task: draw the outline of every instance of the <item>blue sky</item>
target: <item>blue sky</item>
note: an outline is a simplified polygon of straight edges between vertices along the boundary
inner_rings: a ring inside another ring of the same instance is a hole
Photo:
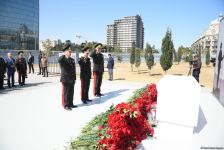
[[[220,13],[224,14],[224,0],[40,0],[40,40],[50,38],[54,39],[69,40],[73,42],[79,42],[75,35],[81,35],[82,37],[79,41],[96,41],[104,43],[106,42],[106,29],[108,24],[112,24],[114,19],[120,19],[126,16],[132,16],[138,14],[142,17],[145,29],[145,43],[148,42],[155,45],[157,49],[161,47],[161,41],[165,34],[167,27],[172,28],[173,38],[175,48],[181,45],[190,46],[204,31],[208,26],[212,20],[216,19]]]

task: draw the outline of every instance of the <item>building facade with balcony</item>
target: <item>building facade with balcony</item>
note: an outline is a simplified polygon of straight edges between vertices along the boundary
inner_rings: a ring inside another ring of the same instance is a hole
[[[203,52],[208,51],[206,50],[210,50],[211,56],[211,58],[215,58],[216,56],[217,50],[218,38],[219,34],[219,30],[220,20],[224,17],[221,15],[220,14],[219,18],[211,22],[209,26],[205,31],[202,36],[195,41],[191,46],[192,49],[195,50],[199,50],[199,49]]]
[[[141,16],[137,15],[135,16],[129,16],[125,17],[122,19],[114,20],[114,24],[108,25],[107,26],[107,45],[115,47],[115,46],[120,48],[123,52],[126,52],[131,48],[133,40],[136,44],[136,47],[143,49],[144,45],[144,27],[143,22]]]

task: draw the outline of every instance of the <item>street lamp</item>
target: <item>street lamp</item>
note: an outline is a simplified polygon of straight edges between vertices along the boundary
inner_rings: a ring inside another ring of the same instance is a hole
[[[77,44],[80,44],[80,37],[81,38],[83,37],[80,35],[76,35],[76,39],[77,37],[79,40],[78,41],[79,43]]]

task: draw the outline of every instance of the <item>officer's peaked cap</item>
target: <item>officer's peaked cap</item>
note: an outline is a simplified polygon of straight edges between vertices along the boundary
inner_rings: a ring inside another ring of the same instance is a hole
[[[84,52],[90,49],[90,47],[86,47],[82,49],[82,52]]]
[[[102,43],[97,43],[94,48],[98,47],[99,46],[103,46]]]
[[[71,46],[70,44],[65,44],[64,48],[62,50],[63,52],[69,49]]]

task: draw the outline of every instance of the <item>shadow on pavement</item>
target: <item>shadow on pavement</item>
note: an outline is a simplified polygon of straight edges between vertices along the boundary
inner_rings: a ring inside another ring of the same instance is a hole
[[[124,78],[118,78],[114,79],[114,81],[119,80],[127,80]]]
[[[127,89],[120,89],[122,90],[111,91],[113,92],[104,93],[104,96],[97,98],[91,99],[93,102],[86,104],[77,104],[78,107],[87,106],[89,106],[97,104],[101,104],[107,101],[112,98],[118,97],[118,96],[122,95],[121,93],[129,90]]]
[[[201,130],[206,126],[207,122],[207,121],[203,112],[201,108],[201,106],[199,107],[199,111],[198,118],[197,127],[194,128],[193,133],[195,134],[196,133],[200,133]]]
[[[6,94],[16,91],[20,91],[27,88],[32,87],[38,86],[44,84],[53,83],[51,82],[42,82],[38,83],[30,83],[26,84],[23,86],[16,85],[16,87],[10,88],[5,88],[4,90],[0,90],[0,94]]]
[[[171,74],[174,75],[179,76],[183,76],[183,74]]]
[[[163,74],[159,73],[157,74],[149,74],[152,76],[161,76]]]

